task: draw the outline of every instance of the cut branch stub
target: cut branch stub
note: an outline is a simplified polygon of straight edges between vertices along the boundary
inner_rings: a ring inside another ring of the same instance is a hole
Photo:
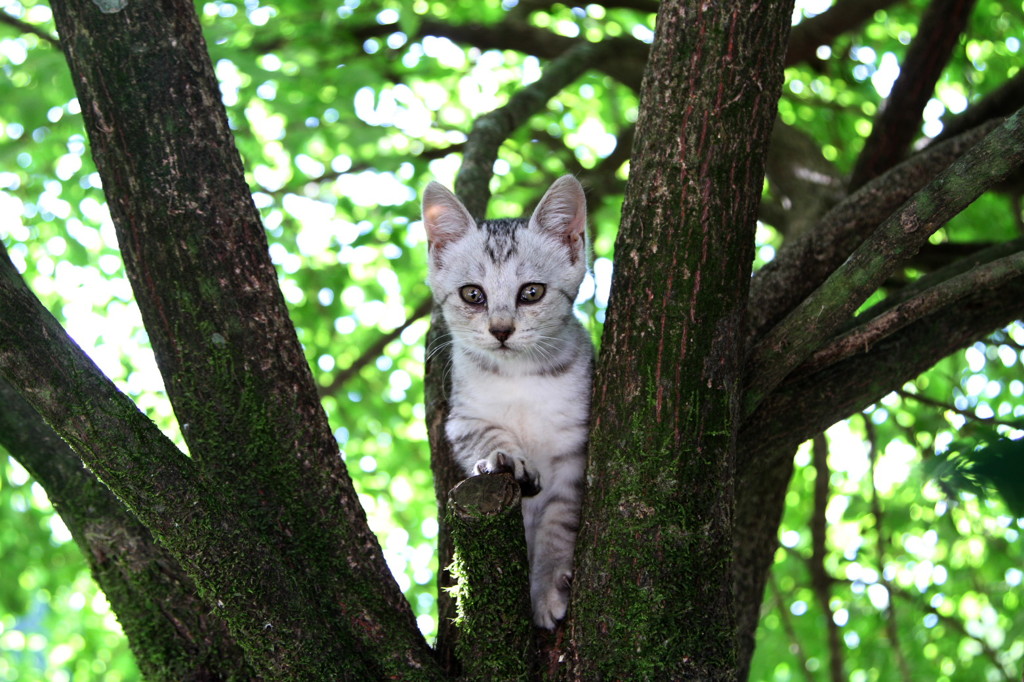
[[[459,580],[454,590],[458,604],[460,636],[455,647],[466,679],[521,679],[527,676],[531,633],[527,556],[519,486],[510,473],[472,476],[454,487],[449,495],[446,516],[455,548],[452,572]]]

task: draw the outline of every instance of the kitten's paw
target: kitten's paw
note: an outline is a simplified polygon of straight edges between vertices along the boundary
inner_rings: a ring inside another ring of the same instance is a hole
[[[565,573],[555,578],[554,584],[548,586],[538,594],[534,595],[533,608],[533,618],[535,625],[552,631],[560,621],[564,619],[567,611],[572,577],[572,573]]]
[[[478,460],[474,466],[475,474],[512,473],[515,479],[519,483],[522,495],[528,497],[536,495],[541,491],[541,487],[538,474],[527,462],[523,457],[512,456],[500,451],[494,451],[487,458]]]

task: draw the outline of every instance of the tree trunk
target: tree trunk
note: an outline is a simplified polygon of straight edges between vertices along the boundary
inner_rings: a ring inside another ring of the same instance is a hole
[[[571,614],[574,672],[576,679],[734,679],[737,667],[733,594],[733,476],[743,349],[741,343],[765,153],[774,118],[793,3],[780,0],[751,7],[663,2],[641,96],[641,108],[616,253],[611,300],[595,382],[587,493],[577,555],[577,570]]]
[[[79,353],[70,352],[57,362],[77,369],[36,377],[53,383],[27,396],[35,409],[53,422],[106,484],[131,507],[193,578],[208,605],[225,618],[230,630],[260,673],[277,679],[375,677],[436,670],[433,659],[369,529],[319,402],[311,375],[289,319],[229,128],[193,4],[174,0],[118,6],[79,0],[53,2],[54,13],[129,274],[167,389],[191,452],[187,459],[148,424],[125,441],[123,428],[105,432],[91,401],[105,394],[114,406],[105,425],[130,425],[144,420]],[[37,348],[3,358],[14,376],[32,364],[54,365],[46,355],[60,331],[12,285],[10,322],[19,322],[33,332],[7,328],[24,347],[33,333],[41,335]],[[56,403],[53,398],[70,388],[81,401]],[[86,378],[66,387],[70,377]]]

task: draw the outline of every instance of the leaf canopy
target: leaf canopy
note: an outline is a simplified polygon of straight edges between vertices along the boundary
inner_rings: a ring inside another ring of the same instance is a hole
[[[198,6],[208,46],[293,321],[323,393],[323,403],[384,553],[428,637],[436,632],[436,518],[423,409],[426,247],[416,197],[430,178],[452,185],[472,122],[539,77],[558,40],[630,38],[635,45],[613,66],[578,78],[505,142],[495,164],[490,215],[521,215],[554,177],[573,172],[589,187],[594,270],[579,304],[599,339],[637,107],[642,54],[653,38],[655,3],[431,2],[427,0],[264,3],[217,1]],[[1017,322],[940,363],[873,406],[828,430],[824,466],[803,445],[797,456],[751,677],[764,680],[814,676],[837,656],[850,679],[887,679],[921,670],[931,679],[1019,679],[1024,648],[1019,490],[1008,483],[1019,468],[1024,396],[1021,368],[1024,328]],[[129,286],[72,87],[47,4],[21,0],[2,9],[17,22],[0,25],[0,233],[25,280],[106,373],[169,435],[178,431]],[[0,604],[0,679],[136,679],[137,671],[107,605],[44,493],[11,458],[0,469]],[[895,83],[928,2],[890,2],[788,68],[778,120],[802,133],[830,176],[848,178]],[[924,111],[917,147],[957,124],[957,116],[1020,75],[1024,6],[1016,0],[990,0],[978,4]],[[1000,192],[987,193],[931,237],[932,256],[1019,236],[1021,187],[1008,181]],[[947,495],[921,465],[992,438],[1002,439],[968,470],[987,477],[1002,496],[985,496],[976,478]],[[766,218],[758,228],[755,268],[772,259],[786,238],[786,224]],[[797,26],[828,8],[828,2],[798,2]],[[799,200],[769,178],[764,196],[767,203]],[[899,274],[902,282],[915,280],[933,266],[921,260]],[[815,518],[827,520],[827,536],[814,536]],[[814,497],[822,476],[830,485],[826,498]],[[887,297],[888,282],[867,305]]]

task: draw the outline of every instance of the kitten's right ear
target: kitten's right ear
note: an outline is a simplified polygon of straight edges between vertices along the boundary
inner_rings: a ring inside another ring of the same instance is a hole
[[[476,225],[475,221],[457,197],[440,183],[433,181],[427,185],[423,195],[422,206],[422,215],[428,239],[428,248],[430,252],[440,252],[447,245],[461,239],[470,228]]]
[[[586,259],[585,233],[586,227],[586,199],[582,185],[571,175],[565,175],[555,181],[541,199],[529,221],[530,228],[550,234],[564,243],[569,249],[572,263]]]

